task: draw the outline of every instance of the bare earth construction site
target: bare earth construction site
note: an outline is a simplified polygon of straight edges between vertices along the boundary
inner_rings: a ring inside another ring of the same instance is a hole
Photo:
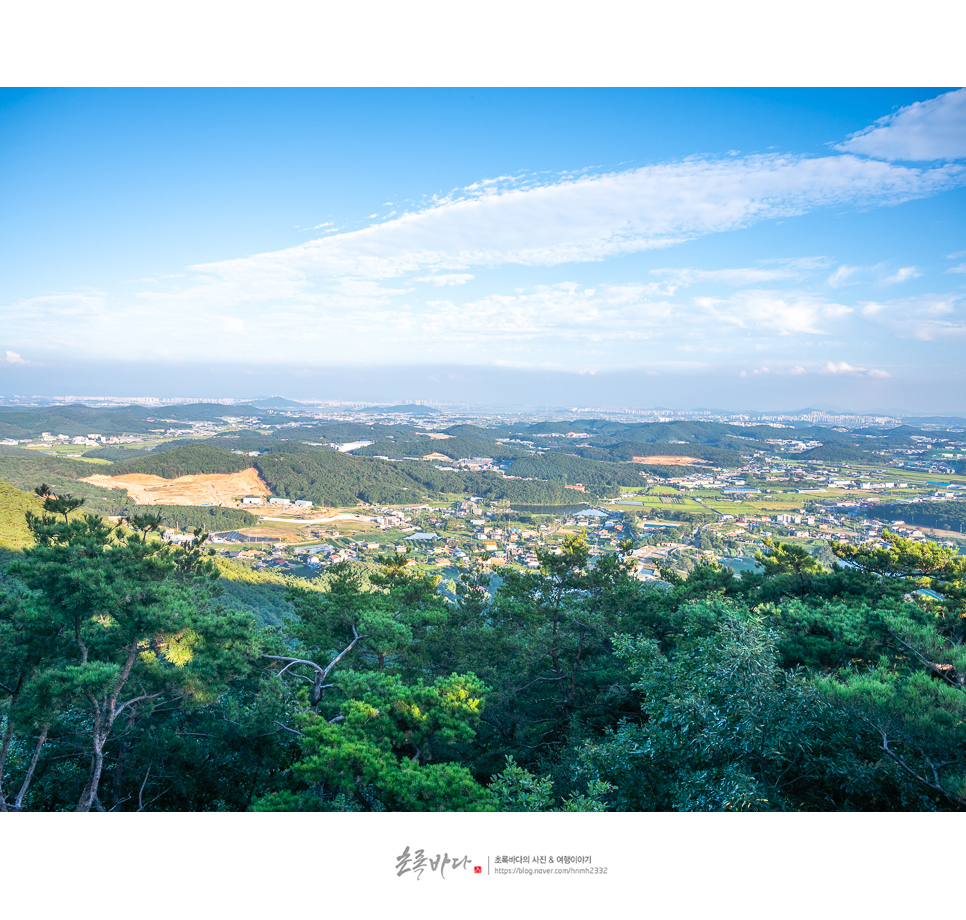
[[[661,465],[670,466],[686,466],[706,464],[706,461],[695,457],[680,455],[665,455],[634,456],[632,460],[636,463]]]
[[[233,506],[242,496],[271,496],[271,491],[255,469],[250,468],[236,473],[226,474],[203,474],[187,475],[171,480],[148,474],[131,473],[118,476],[96,474],[80,480],[102,488],[126,490],[135,503],[145,505],[206,505]]]

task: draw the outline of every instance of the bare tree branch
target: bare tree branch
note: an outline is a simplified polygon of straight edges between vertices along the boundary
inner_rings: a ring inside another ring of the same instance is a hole
[[[148,781],[153,764],[149,764],[145,776],[138,793],[138,807],[137,811],[139,812],[143,810],[143,796],[144,790]]]
[[[934,766],[930,762],[936,782],[931,782],[921,775],[890,748],[887,733],[867,719],[861,717],[865,722],[877,730],[882,739],[882,749],[899,767],[923,785],[935,792],[959,808],[966,808],[966,799],[948,791],[942,785]]]
[[[283,656],[264,654],[260,657],[275,661],[286,662],[285,666],[278,673],[279,677],[295,665],[301,664],[311,668],[315,673],[314,680],[296,672],[292,672],[295,676],[308,681],[313,685],[310,695],[310,701],[313,710],[317,709],[325,690],[333,685],[323,683],[334,668],[352,649],[358,642],[368,637],[357,633],[356,627],[352,625],[353,639],[345,649],[337,655],[324,667],[310,660],[289,656]]]
[[[169,791],[171,787],[169,786],[164,789],[159,793],[151,799],[139,806],[138,811],[142,811],[146,807],[154,802],[160,798]]]
[[[278,661],[289,662],[289,664],[279,672],[279,676],[284,673],[290,667],[295,664],[304,664],[316,670],[321,670],[321,666],[309,660],[284,656],[280,656],[264,654],[260,657]]]
[[[126,701],[117,708],[114,713],[115,718],[127,707],[142,701],[150,699],[154,699],[163,694],[160,691],[152,694],[144,694],[130,699]]]
[[[49,729],[51,723],[45,723],[43,726],[33,753],[33,755],[23,782],[14,803],[14,810],[19,812],[22,808],[22,803],[32,781],[41,750],[45,744]]]
[[[951,676],[952,670],[948,671],[931,660],[912,645],[901,638],[894,630],[890,629],[890,633],[894,639],[911,652],[920,662],[930,669],[931,672],[943,679],[946,683],[955,688],[966,692],[966,687],[963,683]]]

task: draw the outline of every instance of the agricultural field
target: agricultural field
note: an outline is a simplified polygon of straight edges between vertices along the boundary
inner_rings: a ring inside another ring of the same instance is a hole
[[[25,449],[56,457],[65,458],[82,459],[86,462],[110,465],[110,461],[91,457],[85,456],[85,452],[89,450],[87,447],[67,444],[50,444],[41,446],[28,446]]]

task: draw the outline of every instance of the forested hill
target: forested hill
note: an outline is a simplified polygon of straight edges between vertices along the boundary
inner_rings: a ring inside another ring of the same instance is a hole
[[[524,437],[541,437],[540,443],[552,442],[562,436],[585,435],[574,441],[604,447],[623,442],[635,442],[645,444],[667,443],[686,444],[704,444],[734,448],[743,441],[747,447],[747,441],[789,436],[788,430],[763,427],[749,428],[722,423],[681,421],[667,422],[624,423],[598,419],[578,419],[571,422],[540,422],[524,428],[514,428],[515,432]]]
[[[690,444],[644,443],[630,441],[621,442],[609,447],[602,447],[589,445],[585,447],[579,446],[575,448],[575,453],[582,457],[593,460],[633,461],[635,457],[663,457],[683,455],[706,461],[710,464],[719,467],[739,467],[746,461],[738,450],[695,443]]]
[[[410,404],[401,404],[385,407],[368,407],[361,410],[368,413],[375,412],[382,414],[395,414],[406,415],[412,417],[433,417],[440,414],[440,410],[429,406]]]
[[[295,440],[316,442],[324,444],[397,437],[407,439],[413,438],[420,429],[407,424],[368,424],[340,421],[290,426],[277,429],[272,435],[274,439],[291,441]]]
[[[681,448],[692,445],[704,445],[742,452],[764,448],[768,440],[814,440],[826,445],[875,449],[908,446],[915,443],[911,439],[925,433],[911,426],[902,426],[892,429],[860,429],[844,431],[818,426],[783,428],[766,425],[745,426],[714,422],[689,421],[625,423],[596,419],[576,419],[570,422],[544,422],[513,428],[513,436],[535,440],[538,445],[558,448],[565,438],[578,445],[587,444],[595,447],[610,448],[623,443],[675,445]]]
[[[292,427],[278,428],[275,437],[342,441],[414,435],[420,427],[387,419],[379,423],[344,421],[322,421],[310,416],[292,415],[298,404],[282,405],[270,400],[256,405],[228,405],[208,403],[146,407],[142,406],[91,407],[79,404],[32,407],[0,406],[0,437],[21,439],[39,436],[43,431],[74,436],[96,433],[105,435],[138,434],[195,422],[218,422],[227,417],[261,418],[270,424],[286,423]],[[456,424],[443,431],[460,438],[491,440],[505,437],[538,438],[545,444],[578,433],[595,446],[608,447],[620,442],[701,444],[733,449],[769,439],[814,439],[826,444],[868,448],[910,445],[911,439],[925,433],[913,423],[891,429],[869,428],[840,431],[826,427],[799,425],[791,428],[766,425],[739,425],[706,421],[630,422],[576,418],[572,420],[505,424],[487,428],[472,424]],[[379,410],[386,416],[407,416],[431,423],[440,414],[435,408],[400,405]],[[909,420],[923,424],[963,424],[960,418],[925,418]]]
[[[235,406],[199,403],[180,406],[146,407],[140,406],[110,407],[90,407],[80,404],[28,408],[0,406],[0,437],[22,439],[39,437],[44,431],[72,436],[84,436],[91,433],[113,436],[124,434],[141,434],[191,421],[206,422],[217,421],[226,416],[267,417],[271,414],[266,410],[243,405]]]
[[[244,510],[214,506],[148,505],[127,504],[120,512],[128,518],[138,515],[153,515],[160,514],[162,526],[188,533],[198,528],[208,533],[254,527],[258,522],[258,516]]]
[[[143,434],[160,427],[159,422],[147,421],[145,412],[137,406],[112,409],[97,409],[79,405],[24,409],[0,407],[0,437],[22,439],[39,437],[44,431],[72,436],[84,436],[90,433],[97,433],[109,436],[124,434]]]
[[[934,501],[936,502],[898,503],[884,503],[877,506],[874,511],[875,517],[887,521],[902,521],[909,524],[959,532],[966,530],[966,502],[948,501]]]
[[[397,439],[392,440],[382,439],[352,452],[357,456],[386,456],[392,458],[420,458],[430,454],[437,453],[454,460],[481,457],[502,461],[528,456],[529,452],[515,447],[498,443],[492,439],[457,437],[435,440],[423,436],[405,440]]]
[[[618,423],[600,419],[501,425],[493,428],[461,423],[440,431],[428,431],[417,424],[301,421],[265,432],[229,430],[206,440],[181,438],[144,450],[101,445],[84,456],[114,463],[97,465],[9,448],[0,448],[0,478],[24,490],[43,482],[90,500],[90,510],[113,515],[127,500],[121,492],[114,495],[76,481],[93,473],[117,476],[133,472],[170,479],[193,474],[229,474],[255,467],[276,495],[327,506],[418,503],[430,498],[471,494],[518,503],[549,505],[572,502],[565,486],[583,485],[590,498],[604,498],[641,483],[641,472],[676,477],[712,468],[739,468],[762,450],[787,455],[788,441],[820,441],[822,446],[793,455],[804,461],[846,462],[869,460],[882,448],[915,445],[918,429],[906,426],[890,430],[868,429],[845,431],[814,427],[783,428],[703,422]],[[250,407],[202,404],[149,410],[139,406],[97,411],[83,406],[0,411],[0,425],[11,420],[56,428],[54,412],[73,416],[79,431],[108,430],[97,421],[121,420],[132,429],[175,423],[177,419],[218,418],[227,413],[268,412]],[[508,473],[436,470],[473,457],[490,457]],[[346,454],[328,446],[352,441],[371,441]],[[661,461],[666,457],[695,457],[687,467]],[[439,454],[438,463],[406,461]]]
[[[459,438],[478,439],[488,440],[512,436],[513,428],[500,426],[484,428],[476,425],[468,424],[458,424],[442,430],[446,434]]]
[[[128,504],[123,492],[110,492],[77,480],[95,473],[113,476],[135,473],[154,475],[169,480],[192,474],[228,474],[255,467],[274,494],[280,497],[309,500],[321,506],[351,506],[361,501],[370,504],[407,504],[442,495],[478,495],[490,500],[547,505],[572,503],[574,495],[563,486],[582,483],[592,495],[607,496],[616,494],[620,488],[639,484],[641,467],[631,464],[599,463],[554,452],[532,456],[522,451],[507,452],[512,461],[508,475],[515,478],[504,478],[503,473],[437,470],[434,464],[416,461],[393,462],[294,442],[274,442],[274,448],[258,457],[240,456],[204,441],[150,452],[122,462],[100,464],[11,449],[18,456],[0,457],[0,477],[22,489],[31,489],[41,482],[47,482],[60,494],[67,492],[88,499],[90,510],[103,514],[116,514]],[[452,443],[420,439],[420,444],[428,453],[435,445]]]
[[[234,454],[208,444],[200,443],[180,446],[175,449],[151,453],[126,462],[116,463],[109,471],[110,475],[121,475],[129,473],[137,473],[154,475],[167,479],[174,479],[182,476],[196,474],[225,474],[237,472],[253,467],[255,463],[253,458]]]
[[[141,410],[145,412],[146,416],[156,421],[173,421],[177,422],[198,421],[218,421],[226,417],[269,417],[269,412],[250,405],[228,405],[216,403],[194,403],[183,405],[170,405]]]
[[[133,460],[137,458],[151,453],[150,449],[140,448],[135,448],[116,446],[106,446],[108,447],[94,448],[84,451],[81,457],[96,460],[105,460],[113,463]]]
[[[569,423],[538,423],[531,426],[486,428],[467,424],[455,425],[441,431],[445,438],[429,438],[427,431],[408,425],[361,425],[341,423],[279,429],[272,437],[304,442],[335,443],[357,440],[368,440],[374,443],[353,450],[354,455],[400,459],[438,453],[455,460],[473,457],[488,457],[500,462],[527,456],[536,450],[578,454],[592,460],[630,461],[637,455],[690,455],[720,466],[740,466],[744,455],[766,446],[760,443],[768,437],[789,436],[787,431],[768,428],[745,434],[748,429],[710,423],[669,423],[627,424],[596,420]],[[532,442],[532,449],[520,443],[501,443],[507,439]]]
[[[293,499],[307,499],[319,505],[336,506],[352,505],[360,501],[371,504],[402,504],[420,502],[440,494],[478,495],[494,501],[505,500],[542,504],[556,504],[573,501],[573,493],[566,493],[561,482],[529,482],[505,479],[499,472],[454,472],[437,470],[432,465],[419,462],[394,462],[324,450],[295,454],[266,454],[256,460],[256,467],[275,495]]]
[[[868,462],[876,456],[870,451],[855,447],[843,446],[830,444],[808,450],[796,455],[802,459],[830,463],[859,463]]]
[[[291,499],[307,499],[319,505],[350,506],[360,501],[376,504],[422,501],[425,496],[424,490],[394,464],[379,460],[357,458],[333,450],[317,449],[302,453],[277,453],[265,454],[254,461],[260,473],[275,495]]]
[[[34,542],[25,521],[25,514],[29,511],[36,515],[42,513],[43,509],[40,499],[32,493],[19,490],[0,480],[0,549],[20,549]]]
[[[508,475],[547,480],[573,485],[580,483],[593,492],[607,494],[621,487],[638,487],[642,482],[640,471],[644,468],[637,465],[594,461],[553,452],[514,460],[507,468]]]
[[[30,492],[42,483],[48,484],[57,495],[69,494],[86,500],[85,510],[104,515],[117,514],[125,501],[125,493],[121,491],[108,491],[78,480],[96,473],[112,473],[115,468],[106,464],[51,456],[34,451],[17,451],[10,449],[11,455],[0,454],[0,480],[26,492]]]
[[[273,492],[280,497],[308,499],[319,505],[352,505],[359,501],[371,504],[405,504],[443,495],[476,495],[492,501],[507,501],[526,504],[555,505],[573,503],[574,493],[564,489],[565,484],[578,481],[587,472],[579,459],[563,457],[543,462],[540,467],[521,471],[535,476],[533,480],[506,478],[498,471],[473,472],[440,470],[428,463],[413,461],[393,462],[322,449],[298,454],[275,453],[262,455],[254,463]],[[616,494],[621,484],[639,482],[639,473],[631,466],[610,465],[614,470],[600,470],[588,485],[591,493]]]

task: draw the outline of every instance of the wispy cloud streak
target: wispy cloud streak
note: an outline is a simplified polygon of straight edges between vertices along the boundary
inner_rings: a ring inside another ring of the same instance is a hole
[[[793,217],[818,208],[893,205],[966,183],[966,167],[953,164],[922,170],[847,155],[823,157],[759,156],[713,160],[700,158],[452,200],[359,230],[320,238],[289,249],[192,267],[212,280],[261,286],[301,284],[310,279],[353,277],[376,280],[400,277],[418,271],[456,272],[474,267],[491,268],[508,264],[548,266],[592,261],[674,245],[704,235],[743,228],[763,220]]]

